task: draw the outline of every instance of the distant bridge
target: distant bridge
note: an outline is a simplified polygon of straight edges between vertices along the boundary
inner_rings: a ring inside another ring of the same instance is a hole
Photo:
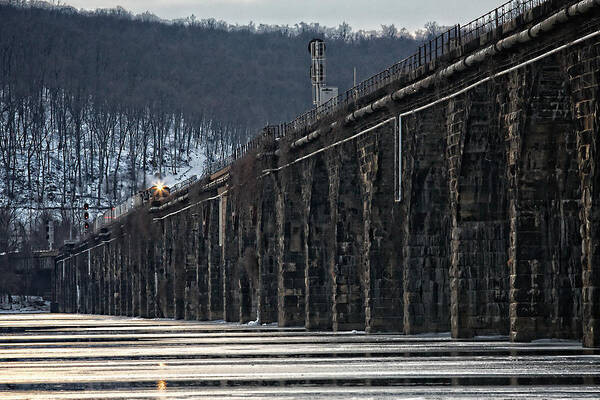
[[[600,187],[597,154],[600,53],[600,0],[568,1],[538,1],[511,2],[465,26],[457,26],[421,47],[415,55],[288,124],[266,127],[262,134],[235,152],[229,165],[180,189],[167,204],[155,209],[146,205],[131,209],[76,246],[63,249],[55,264],[54,295],[60,311],[103,314],[270,323],[314,329],[385,331],[413,333],[450,330],[456,339],[486,334],[509,334],[514,342],[549,337],[582,339],[585,346],[600,347]]]

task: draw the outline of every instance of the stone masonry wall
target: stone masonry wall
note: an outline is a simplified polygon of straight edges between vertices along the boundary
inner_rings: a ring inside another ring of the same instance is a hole
[[[307,130],[276,139],[265,133],[258,147],[225,169],[203,179],[161,209],[142,207],[71,249],[65,249],[55,264],[54,293],[60,311],[150,317],[268,323],[316,330],[417,333],[450,331],[455,339],[494,334],[508,335],[515,342],[549,337],[582,340],[585,346],[600,347],[600,187],[596,143],[599,129],[600,35],[572,44],[577,39],[600,28],[600,10],[596,10],[534,40],[499,53],[474,68],[434,81],[430,86],[359,118],[352,115],[355,105]],[[366,99],[359,99],[360,107],[397,89],[401,81]],[[402,85],[421,78],[439,65],[425,65]],[[547,53],[561,44],[565,49]]]

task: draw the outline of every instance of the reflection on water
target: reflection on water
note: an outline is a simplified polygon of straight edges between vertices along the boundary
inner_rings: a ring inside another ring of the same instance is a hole
[[[166,391],[167,389],[167,382],[164,380],[159,380],[156,385],[157,390],[160,391]],[[161,368],[166,366],[166,363],[162,362],[158,363],[158,366],[161,367]]]
[[[29,399],[91,399],[142,398],[196,398],[201,394],[206,398],[218,398],[234,391],[242,397],[279,398],[283,399],[304,398],[329,400],[366,397],[393,399],[396,392],[414,399],[428,397],[438,398],[459,397],[463,399],[489,398],[489,391],[501,398],[565,399],[600,398],[600,350],[583,349],[580,343],[572,341],[540,341],[527,344],[509,343],[507,338],[453,341],[447,336],[359,335],[280,330],[245,332],[232,331],[238,325],[163,321],[149,334],[147,330],[156,326],[158,321],[95,316],[85,323],[82,316],[54,316],[55,320],[27,322],[0,317],[0,398]],[[20,324],[20,332],[5,331]],[[86,326],[101,326],[100,332]]]

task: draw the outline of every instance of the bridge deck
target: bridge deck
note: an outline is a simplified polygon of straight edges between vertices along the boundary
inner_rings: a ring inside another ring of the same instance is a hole
[[[581,348],[581,344],[571,341],[539,341],[528,344],[511,343],[501,337],[488,337],[465,341],[450,340],[449,335],[366,335],[361,332],[309,332],[299,328],[279,328],[275,326],[253,326],[213,322],[187,322],[167,320],[147,320],[89,315],[40,314],[36,315],[0,315],[0,396],[16,399],[55,398],[59,399],[108,398],[216,398],[349,398],[356,397],[397,398],[538,398],[597,398],[600,394],[600,352]]]

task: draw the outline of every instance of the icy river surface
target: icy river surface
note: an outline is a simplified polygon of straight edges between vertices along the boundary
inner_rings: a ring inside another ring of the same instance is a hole
[[[301,328],[279,328],[275,326],[252,326],[226,323],[139,319],[90,315],[45,314],[0,314],[0,399],[164,399],[220,398],[225,399],[399,399],[477,399],[486,398],[531,399],[600,398],[600,351],[581,348],[581,343],[570,341],[539,341],[527,344],[510,343],[504,337],[490,337],[464,341],[452,340],[448,334],[410,336],[356,332],[308,332]]]

